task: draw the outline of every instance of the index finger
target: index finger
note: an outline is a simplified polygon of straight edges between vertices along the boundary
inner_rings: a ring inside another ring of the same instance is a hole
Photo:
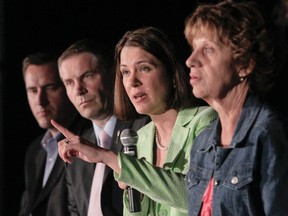
[[[61,133],[66,137],[64,138],[68,138],[74,136],[74,133],[73,133],[66,128],[61,125],[54,120],[52,118],[51,123],[51,124]]]

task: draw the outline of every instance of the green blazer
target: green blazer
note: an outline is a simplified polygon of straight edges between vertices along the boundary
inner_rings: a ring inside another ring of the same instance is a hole
[[[124,210],[123,215],[144,216],[166,215],[177,216],[188,215],[188,195],[184,178],[189,168],[190,154],[193,141],[197,135],[217,117],[217,113],[211,108],[207,106],[190,108],[179,111],[174,127],[167,154],[166,160],[162,168],[153,165],[154,155],[153,153],[155,136],[155,124],[151,122],[138,130],[137,156],[140,160],[122,153],[118,155],[119,164],[122,169],[120,175],[113,173],[116,180],[123,182],[139,191],[144,195],[141,204],[141,212],[135,213],[130,213],[127,191],[123,194]]]

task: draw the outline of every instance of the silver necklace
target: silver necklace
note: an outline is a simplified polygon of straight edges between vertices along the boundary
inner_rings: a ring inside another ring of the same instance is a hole
[[[167,150],[168,148],[168,146],[165,147],[160,144],[159,142],[158,135],[158,131],[156,127],[155,128],[155,140],[157,147],[161,150]]]

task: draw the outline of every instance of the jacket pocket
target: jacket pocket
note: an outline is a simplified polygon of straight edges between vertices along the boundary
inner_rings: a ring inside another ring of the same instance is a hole
[[[188,190],[192,187],[197,185],[202,181],[210,181],[213,175],[213,170],[204,168],[198,166],[190,165],[190,168],[185,178],[185,179],[187,183],[186,183]]]
[[[238,190],[244,187],[253,181],[253,167],[249,164],[245,165],[243,165],[236,167],[228,172],[225,178],[224,177],[223,186],[235,190]]]

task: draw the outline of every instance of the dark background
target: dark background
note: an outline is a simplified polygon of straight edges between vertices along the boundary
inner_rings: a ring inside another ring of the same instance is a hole
[[[23,177],[24,153],[29,144],[41,131],[30,111],[27,101],[21,70],[21,62],[25,55],[38,51],[49,51],[60,53],[76,40],[84,38],[94,38],[101,41],[113,52],[114,46],[125,32],[134,28],[151,25],[161,28],[166,31],[175,45],[180,57],[184,62],[190,51],[183,34],[185,17],[193,10],[196,4],[195,0],[186,1],[166,0],[147,0],[130,2],[121,0],[114,1],[88,0],[6,0],[0,0],[0,24],[1,28],[0,41],[1,48],[0,57],[1,76],[0,85],[1,90],[0,103],[1,138],[0,155],[0,215],[7,216],[17,215],[22,191],[24,186]],[[265,12],[269,14],[275,2],[267,0],[260,2]]]

